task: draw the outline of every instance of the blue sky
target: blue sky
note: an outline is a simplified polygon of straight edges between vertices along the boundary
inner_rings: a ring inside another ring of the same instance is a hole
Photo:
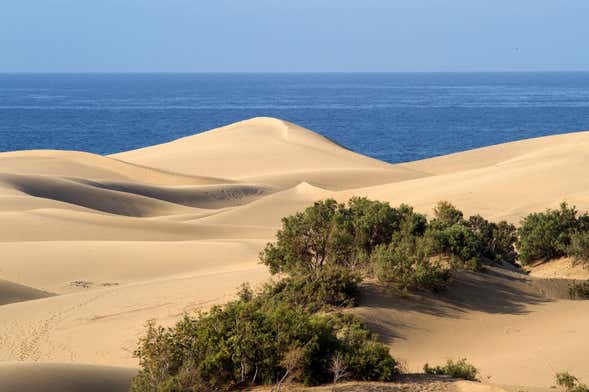
[[[0,0],[0,72],[281,72],[462,71],[589,70],[589,0],[250,0]]]

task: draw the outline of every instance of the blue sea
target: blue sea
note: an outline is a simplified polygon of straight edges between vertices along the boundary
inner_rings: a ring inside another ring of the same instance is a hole
[[[256,116],[270,116],[285,119],[316,131],[353,150],[388,162],[403,162],[531,137],[589,129],[589,73],[374,73],[370,74],[0,74],[0,151],[31,149],[65,149],[107,154],[164,142]]]

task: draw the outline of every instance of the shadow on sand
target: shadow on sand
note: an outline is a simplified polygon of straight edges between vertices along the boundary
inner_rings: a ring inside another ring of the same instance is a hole
[[[377,333],[387,342],[403,338],[398,331],[409,328],[416,329],[423,328],[416,322],[407,320],[419,320],[423,315],[447,318],[457,318],[464,317],[467,312],[478,312],[498,314],[523,315],[530,312],[530,306],[544,303],[550,300],[531,284],[528,276],[492,267],[482,273],[478,272],[461,271],[456,273],[454,280],[446,292],[438,294],[428,293],[413,293],[402,295],[384,287],[375,282],[366,283],[362,288],[362,295],[359,308],[354,311],[364,319],[369,328]]]

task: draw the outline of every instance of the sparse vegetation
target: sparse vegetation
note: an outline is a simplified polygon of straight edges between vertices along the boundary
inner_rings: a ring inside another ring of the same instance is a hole
[[[429,374],[440,375],[444,375],[453,378],[458,378],[471,381],[479,381],[478,378],[479,372],[477,368],[471,364],[465,359],[461,359],[456,361],[448,360],[445,365],[432,367],[426,363],[423,369],[425,373]]]
[[[574,282],[569,285],[569,294],[572,299],[589,299],[589,280],[585,281],[579,282]]]
[[[343,379],[362,381],[389,381],[400,372],[400,364],[390,356],[387,348],[356,318],[341,313],[337,309],[357,305],[359,298],[359,285],[366,276],[377,277],[381,282],[403,290],[428,290],[436,292],[446,289],[452,278],[452,270],[456,268],[480,269],[482,263],[501,262],[515,263],[518,258],[524,262],[570,254],[581,263],[589,260],[589,218],[563,203],[559,209],[529,215],[523,219],[520,230],[506,222],[492,223],[477,214],[466,219],[463,213],[448,202],[440,202],[431,221],[405,204],[395,208],[386,203],[354,197],[345,204],[329,199],[318,202],[304,211],[284,218],[275,242],[269,243],[260,254],[260,259],[279,279],[266,285],[257,293],[245,285],[239,293],[238,299],[222,306],[215,306],[209,312],[185,317],[172,328],[163,328],[150,322],[135,354],[140,360],[141,370],[133,383],[132,391],[198,391],[225,390],[263,384],[282,385],[291,381],[313,384],[331,382],[335,384]],[[440,366],[423,366],[426,373],[477,381],[479,371],[463,358]],[[573,376],[562,373],[558,384],[567,387],[567,392],[588,392]],[[571,284],[571,297],[589,298],[589,281]]]
[[[556,373],[556,384],[566,392],[589,392],[589,388],[586,384],[582,384],[576,377],[567,372]]]

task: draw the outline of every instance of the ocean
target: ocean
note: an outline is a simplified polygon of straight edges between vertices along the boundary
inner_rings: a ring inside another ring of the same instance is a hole
[[[320,133],[350,149],[391,163],[409,161],[525,138],[589,129],[589,73],[389,73],[353,74],[0,74],[0,151],[32,149],[55,149],[80,150],[103,154],[109,154],[164,142],[256,116],[271,116],[291,121]]]

